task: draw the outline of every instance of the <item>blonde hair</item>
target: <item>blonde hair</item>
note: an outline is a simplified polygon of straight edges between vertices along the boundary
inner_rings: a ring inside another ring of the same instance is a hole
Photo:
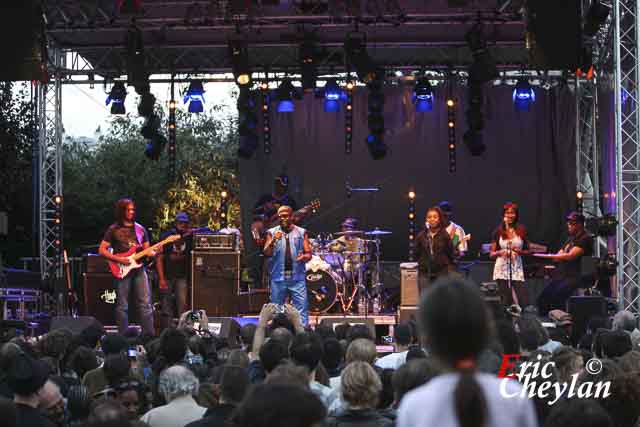
[[[347,349],[345,359],[346,363],[352,363],[350,362],[360,361],[372,364],[374,363],[377,357],[377,350],[373,341],[363,338],[358,338],[350,343]]]
[[[359,408],[363,409],[370,408],[375,408],[379,400],[380,393],[382,389],[382,384],[378,375],[371,365],[365,362],[359,361],[355,361],[346,366],[341,375],[341,391],[342,399],[352,408]]]

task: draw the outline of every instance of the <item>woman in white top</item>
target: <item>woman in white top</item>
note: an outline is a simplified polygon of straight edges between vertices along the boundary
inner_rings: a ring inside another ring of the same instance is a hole
[[[508,306],[516,304],[524,308],[528,303],[527,292],[525,286],[525,282],[522,255],[528,253],[529,246],[526,229],[523,225],[518,223],[518,207],[516,203],[508,202],[503,205],[503,221],[493,233],[490,256],[496,260],[492,279],[497,282],[503,305]]]
[[[463,279],[451,277],[439,280],[428,290],[422,300],[419,312],[423,338],[432,355],[448,372],[434,378],[424,385],[406,394],[401,400],[396,427],[500,427],[504,426],[533,427],[538,425],[533,402],[522,395],[522,386],[514,380],[476,372],[477,356],[487,347],[492,328],[489,311],[484,302],[478,286]]]

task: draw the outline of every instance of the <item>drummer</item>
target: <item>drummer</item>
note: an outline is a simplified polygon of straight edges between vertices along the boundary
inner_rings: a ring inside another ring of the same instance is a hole
[[[358,230],[359,223],[357,219],[352,217],[348,217],[341,223],[341,237],[333,241],[330,246],[330,250],[334,252],[341,252],[344,256],[344,261],[343,268],[346,274],[353,272],[365,262],[364,252],[366,252],[366,241],[362,238],[363,232]]]

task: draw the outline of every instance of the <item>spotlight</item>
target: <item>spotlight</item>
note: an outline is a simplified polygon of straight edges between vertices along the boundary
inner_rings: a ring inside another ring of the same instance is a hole
[[[416,112],[425,112],[432,111],[434,97],[432,88],[427,78],[423,77],[417,81],[413,94],[412,99],[415,106]]]
[[[579,190],[576,194],[576,210],[581,213],[583,212],[584,202],[584,194],[580,191]]]
[[[301,68],[301,75],[302,87],[304,92],[310,92],[314,90],[316,86],[317,75],[316,54],[316,45],[311,34],[305,34],[305,38],[299,47],[299,61]]]
[[[515,111],[530,111],[531,104],[535,103],[535,93],[533,89],[529,83],[526,78],[520,78],[517,83],[513,91],[512,97],[513,99]]]
[[[111,114],[124,114],[126,113],[124,104],[127,94],[124,84],[121,82],[116,82],[111,89],[110,93],[106,100],[106,105],[112,104],[111,107]]]
[[[335,79],[329,79],[326,84],[324,88],[324,112],[340,112],[340,103],[341,99],[345,97],[343,92],[338,85]]]
[[[231,60],[234,77],[237,84],[241,86],[247,86],[251,81],[251,72],[249,64],[248,48],[245,40],[231,40],[228,45],[229,49],[229,53]]]
[[[291,82],[290,78],[285,78],[277,89],[276,93],[276,97],[278,102],[277,111],[281,113],[289,113],[295,111],[295,106],[292,98],[294,94],[295,89]]]
[[[345,101],[346,103],[345,114],[345,154],[351,154],[352,152],[353,122],[353,84],[349,79],[346,85]]]
[[[189,103],[188,111],[191,113],[200,113],[204,111],[203,104],[205,103],[204,94],[204,90],[202,81],[197,80],[191,82],[189,87],[184,97],[183,101],[185,104]]]

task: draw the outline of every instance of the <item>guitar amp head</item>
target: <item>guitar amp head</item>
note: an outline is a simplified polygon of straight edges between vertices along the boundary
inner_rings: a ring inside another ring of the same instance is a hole
[[[222,252],[234,252],[238,250],[237,238],[236,234],[194,234],[193,239],[193,249],[199,250],[202,249],[209,251]]]

